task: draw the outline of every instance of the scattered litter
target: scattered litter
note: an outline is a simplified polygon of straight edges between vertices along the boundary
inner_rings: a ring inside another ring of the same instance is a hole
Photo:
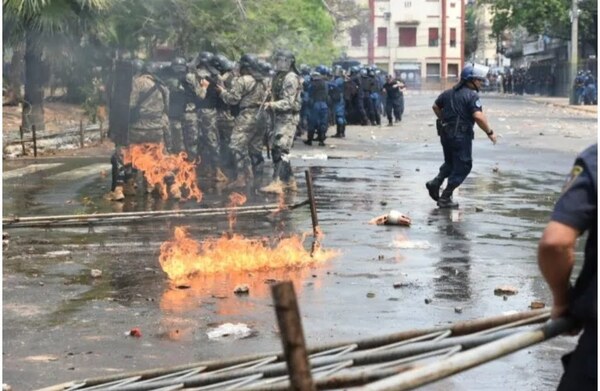
[[[380,254],[379,256],[378,254],[378,260],[384,260],[385,259],[384,255]]]
[[[226,323],[207,331],[207,335],[209,339],[213,340],[217,340],[225,338],[230,337],[234,339],[238,339],[245,338],[252,335],[252,330],[246,324],[240,323],[233,324],[231,323]]]
[[[387,201],[382,200],[381,202],[380,200],[380,205],[385,206],[387,205]]]
[[[494,294],[497,295],[514,295],[518,293],[518,290],[514,287],[507,285],[503,285],[505,286],[500,286],[496,288],[495,287]]]
[[[462,307],[455,307],[454,311],[456,312],[454,313],[461,314],[463,310]]]
[[[533,309],[540,309],[545,308],[545,303],[540,301],[532,301],[530,305],[530,308]]]
[[[424,302],[426,303],[424,304],[429,304],[433,301],[429,298],[425,298]]]
[[[392,242],[391,247],[403,249],[427,249],[431,248],[431,244],[425,240],[418,240],[412,241],[407,238],[403,236],[398,236]]]
[[[142,334],[140,329],[136,327],[134,328],[132,328],[128,333],[127,331],[126,335],[133,337],[139,338],[142,337]]]
[[[35,356],[29,356],[24,359],[25,361],[36,362],[45,362],[58,361],[59,357],[52,355],[37,355]]]
[[[420,172],[420,168],[416,168],[415,170],[416,172]]]
[[[58,250],[60,251],[55,251],[47,252],[45,255],[49,257],[57,257],[69,255],[71,254],[71,252],[67,250]]]
[[[368,298],[373,298],[375,297],[375,293],[371,292],[368,292],[366,296]]]
[[[191,288],[191,285],[187,283],[182,283],[178,285],[175,287],[178,289],[187,289]]]
[[[316,154],[312,155],[301,155],[301,159],[306,160],[327,160],[328,158],[329,157],[325,154]]]
[[[92,278],[98,278],[102,276],[102,271],[98,269],[91,269],[91,271],[90,273]]]
[[[9,384],[3,383],[2,387],[2,391],[11,391],[13,390],[11,386]]]
[[[493,172],[496,173],[499,171],[499,167],[498,166],[494,166],[492,169]]]
[[[476,212],[482,212],[484,209],[482,207],[476,206],[475,209]]]
[[[382,225],[394,225],[411,226],[411,218],[395,210],[391,210],[388,214],[379,216],[369,221],[369,224]]]
[[[539,135],[542,136],[545,134],[543,132],[539,132]]]
[[[236,286],[234,290],[234,294],[239,295],[245,295],[249,294],[249,286],[246,284],[242,284],[237,286]]]

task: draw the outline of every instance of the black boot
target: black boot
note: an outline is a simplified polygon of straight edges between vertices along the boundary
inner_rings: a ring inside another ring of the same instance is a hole
[[[336,138],[340,138],[342,137],[342,133],[341,131],[342,125],[340,125],[338,124],[336,128],[336,134],[330,137]]]
[[[347,137],[345,135],[345,131],[346,125],[344,124],[345,125],[341,125],[341,137],[343,138]]]
[[[430,196],[434,201],[438,201],[440,197],[439,192],[442,181],[438,181],[437,177],[432,180],[426,182],[426,187],[428,191]]]
[[[309,146],[312,146],[312,139],[309,139],[307,140],[302,141],[305,142],[303,143]]]
[[[442,209],[455,209],[459,207],[459,204],[453,201],[452,196],[452,192],[445,189],[437,202],[438,207]]]

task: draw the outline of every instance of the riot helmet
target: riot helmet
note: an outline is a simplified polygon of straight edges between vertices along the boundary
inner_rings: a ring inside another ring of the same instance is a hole
[[[239,63],[240,72],[253,73],[253,71],[259,71],[260,73],[260,69],[258,63],[258,59],[256,55],[252,54],[245,54],[241,56]]]
[[[141,73],[143,68],[144,68],[144,63],[142,60],[138,59],[135,59],[131,61],[132,67],[132,71],[133,75],[137,75]]]
[[[289,50],[283,49],[278,49],[273,53],[272,60],[275,71],[279,72],[288,71],[291,69],[297,73],[295,66],[295,57],[293,53]]]
[[[357,66],[352,66],[350,69],[350,75],[352,76],[357,74],[360,73],[360,68]]]
[[[310,75],[310,67],[306,64],[301,64],[299,69],[301,74],[307,76],[305,75]]]
[[[489,67],[480,64],[470,63],[465,66],[461,72],[461,81],[469,81],[476,80],[485,81],[487,75],[489,71]]]
[[[264,76],[269,76],[272,70],[272,65],[268,62],[263,60],[259,60],[258,63],[259,68],[262,74],[266,75]]]
[[[324,65],[318,65],[315,69],[316,72],[324,76],[327,75],[327,67]]]
[[[211,74],[216,75],[220,73],[218,71],[213,65],[214,54],[210,52],[206,51],[201,51],[196,58],[196,68],[198,68],[202,67],[208,70]]]
[[[335,65],[333,69],[333,73],[335,77],[343,76],[344,72],[344,71],[341,65]]]
[[[225,55],[221,54],[217,54],[212,58],[211,62],[212,66],[218,70],[221,74],[231,71],[233,68],[233,64]]]
[[[142,73],[145,74],[149,74],[155,76],[159,75],[158,74],[161,70],[161,64],[157,62],[151,61],[145,63],[142,69]]]
[[[171,70],[174,74],[178,75],[185,74],[187,70],[187,65],[186,60],[182,57],[177,57],[172,60],[172,61],[170,65]]]

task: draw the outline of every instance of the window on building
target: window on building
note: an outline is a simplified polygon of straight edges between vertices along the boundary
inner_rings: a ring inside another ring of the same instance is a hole
[[[435,47],[439,46],[439,32],[438,28],[429,28],[429,46],[431,47]]]
[[[440,79],[440,64],[438,63],[427,63],[426,66],[426,74],[427,80],[434,81],[439,81]]]
[[[407,8],[410,8],[412,5],[411,1],[405,1],[404,5],[406,9]]]
[[[450,38],[449,43],[450,47],[456,47],[456,28],[450,28]]]
[[[399,47],[416,47],[416,27],[399,27]]]
[[[459,68],[458,64],[448,64],[447,67],[447,78],[451,80],[453,79],[457,79],[459,75]]]
[[[355,26],[350,29],[351,41],[351,46],[356,47],[360,47],[361,45],[361,31],[359,27]]]
[[[386,47],[387,45],[387,28],[385,27],[379,27],[377,31],[377,43],[379,47]]]

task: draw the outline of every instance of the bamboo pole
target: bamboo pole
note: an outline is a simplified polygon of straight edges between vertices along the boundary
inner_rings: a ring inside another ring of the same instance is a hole
[[[80,118],[79,129],[79,134],[80,144],[80,148],[83,148],[84,146],[84,137],[83,126],[83,122]]]
[[[457,354],[445,360],[437,362],[375,382],[363,388],[367,391],[408,390],[427,384],[503,356],[521,349],[543,341],[565,332],[574,327],[575,323],[573,319],[561,318],[547,323],[531,331],[521,332]]]
[[[20,142],[22,149],[22,155],[25,156],[25,150],[24,135],[23,126],[20,126],[19,128],[20,138]]]
[[[298,391],[311,391],[315,390],[310,369],[300,315],[296,296],[293,285],[291,281],[287,281],[273,285],[271,289],[277,318],[290,381],[290,389]]]
[[[319,230],[318,218],[317,217],[316,207],[313,189],[312,177],[309,170],[305,170],[305,176],[307,185],[307,189],[310,205],[312,223],[313,231],[314,238],[317,239]]]
[[[32,137],[33,143],[34,157],[38,158],[37,157],[37,142],[36,131],[36,127],[34,123],[31,127],[32,129]]]
[[[355,343],[362,349],[372,348],[397,342],[407,339],[444,330],[452,330],[453,335],[462,335],[513,322],[546,313],[549,317],[550,311],[546,309],[533,310],[510,314],[471,320],[456,323],[447,327],[438,327],[423,329],[413,329],[386,335],[367,338],[351,342],[345,341],[317,346],[308,349],[308,353],[312,354],[325,351]],[[89,386],[142,374],[147,378],[158,376],[174,371],[205,366],[207,372],[225,368],[250,361],[276,356],[281,359],[284,355],[280,352],[267,352],[259,354],[249,355],[222,360],[210,360],[176,366],[168,368],[158,368],[141,371],[111,375],[87,379],[82,382]],[[42,389],[46,391],[57,391],[67,389],[57,385]],[[278,373],[276,369],[265,368],[272,372]],[[280,362],[281,369],[286,368]],[[63,383],[69,385],[74,382]],[[285,370],[280,373],[285,374]]]
[[[82,221],[86,222],[89,220],[96,222],[101,219],[115,219],[122,218],[118,221],[123,221],[123,218],[143,218],[159,216],[172,217],[180,217],[200,215],[214,215],[225,214],[233,212],[241,214],[248,212],[258,213],[263,212],[271,212],[280,208],[278,204],[263,205],[217,208],[203,208],[161,211],[154,211],[132,212],[87,214],[77,215],[66,215],[44,216],[16,217],[3,218],[3,226],[9,227],[24,226],[23,224],[19,225],[19,223],[37,223],[50,224],[61,221]],[[290,205],[287,209],[294,209],[307,204],[308,200]]]

